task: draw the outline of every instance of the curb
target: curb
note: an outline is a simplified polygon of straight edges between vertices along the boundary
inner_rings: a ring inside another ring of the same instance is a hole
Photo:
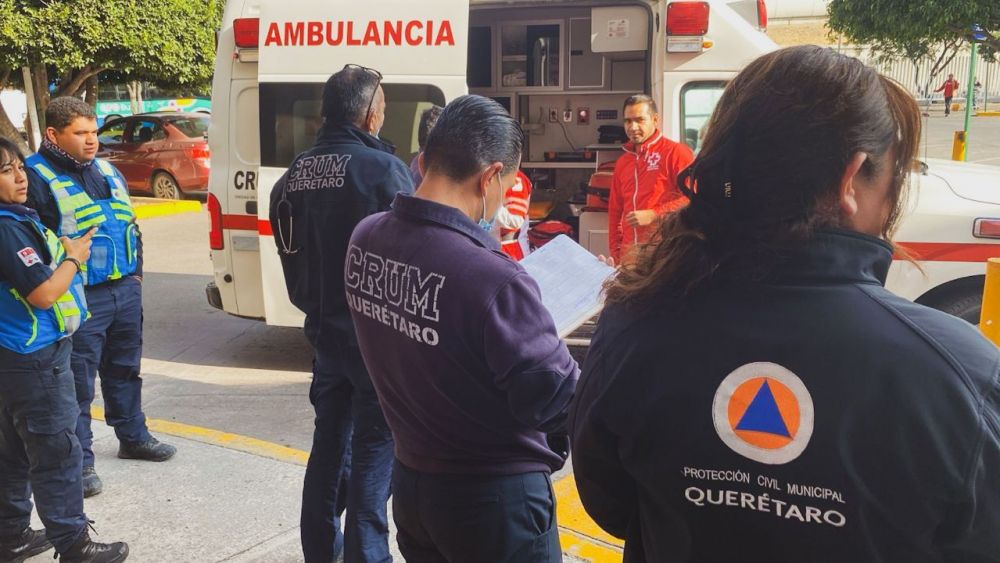
[[[1000,117],[1000,111],[982,111],[975,114],[978,117]]]
[[[171,215],[188,212],[201,212],[202,206],[200,202],[193,200],[183,200],[162,202],[154,200],[149,202],[145,201],[141,198],[133,198],[135,215],[137,219],[145,219]]]
[[[623,541],[604,533],[587,515],[579,498],[573,476],[568,475],[552,483],[556,499],[560,543],[564,554],[575,559],[593,563],[621,563]],[[146,422],[150,431],[204,443],[305,467],[308,457],[308,452],[245,436],[164,420],[147,418]],[[95,404],[91,409],[92,419],[105,421],[105,410]]]

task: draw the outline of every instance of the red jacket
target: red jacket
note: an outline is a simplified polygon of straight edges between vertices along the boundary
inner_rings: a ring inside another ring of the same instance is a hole
[[[943,93],[944,97],[949,98],[953,97],[954,92],[958,89],[960,85],[957,80],[951,79],[953,80],[946,80],[943,85],[934,92],[941,92],[943,89],[944,95]]]
[[[637,148],[631,143],[626,143],[622,149],[626,152],[617,161],[608,205],[609,223],[609,246],[612,257],[617,261],[634,244],[647,241],[656,229],[655,225],[637,228],[629,226],[625,218],[628,213],[637,210],[653,209],[660,217],[686,206],[687,200],[676,186],[676,176],[694,160],[694,154],[687,145],[671,141],[656,131],[650,139]]]
[[[528,221],[529,208],[532,185],[530,179],[519,169],[515,184],[505,193],[504,206],[508,216],[506,223],[501,220],[501,249],[516,261],[524,259],[524,253],[518,236],[522,229],[524,222]]]

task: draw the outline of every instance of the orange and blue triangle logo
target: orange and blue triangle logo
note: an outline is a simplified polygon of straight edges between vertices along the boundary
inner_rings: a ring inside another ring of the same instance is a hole
[[[744,382],[736,388],[730,399],[728,409],[730,427],[739,438],[750,445],[767,449],[776,449],[785,446],[795,438],[799,424],[799,403],[793,392],[781,382],[769,377],[755,377]]]

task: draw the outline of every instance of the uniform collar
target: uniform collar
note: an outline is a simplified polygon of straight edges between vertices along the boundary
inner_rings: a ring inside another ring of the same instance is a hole
[[[390,154],[395,154],[396,147],[390,143],[384,141],[364,131],[352,124],[340,123],[342,124],[331,124],[325,123],[318,133],[317,144],[348,143],[360,144]]]
[[[859,283],[884,285],[893,259],[893,247],[888,243],[881,239],[853,231],[837,229],[818,231],[809,241],[787,253],[768,277],[769,281],[789,281]]]
[[[5,211],[19,215],[25,216],[38,221],[40,220],[37,211],[19,204],[4,204],[0,203],[0,211]]]
[[[661,131],[656,129],[649,139],[637,147],[634,143],[628,142],[623,145],[623,150],[635,154],[639,154],[647,152],[654,145],[660,142],[663,137]]]
[[[95,161],[81,162],[75,159],[56,144],[47,139],[43,139],[42,145],[39,151],[46,159],[54,165],[62,169],[77,172],[81,172],[91,167]]]
[[[430,222],[450,229],[466,236],[488,250],[500,251],[500,243],[492,235],[481,228],[474,222],[456,208],[425,199],[403,194],[397,194],[393,203],[392,212],[398,216],[408,220]]]

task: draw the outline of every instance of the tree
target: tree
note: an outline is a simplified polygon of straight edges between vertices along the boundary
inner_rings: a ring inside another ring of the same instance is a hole
[[[13,0],[0,0],[0,90],[21,85],[20,77],[26,39],[24,31],[28,25],[27,19],[15,7]],[[16,142],[25,153],[28,147],[21,136],[15,124],[13,124],[0,101],[0,136],[4,137]]]
[[[829,5],[829,27],[855,44],[868,46],[883,59],[903,57],[915,61],[928,57],[935,61],[927,79],[928,83],[949,64],[971,39],[973,26],[980,25],[988,37],[981,43],[981,55],[992,61],[1000,50],[1000,1],[990,0],[832,0]]]
[[[6,70],[16,75],[22,66],[30,66],[41,124],[50,98],[66,95],[85,95],[90,103],[96,103],[97,79],[102,72],[112,70],[127,81],[149,81],[200,90],[210,81],[214,64],[215,34],[220,25],[223,5],[221,0],[0,0],[0,79]],[[3,125],[0,117],[0,134],[9,135],[2,130]]]

